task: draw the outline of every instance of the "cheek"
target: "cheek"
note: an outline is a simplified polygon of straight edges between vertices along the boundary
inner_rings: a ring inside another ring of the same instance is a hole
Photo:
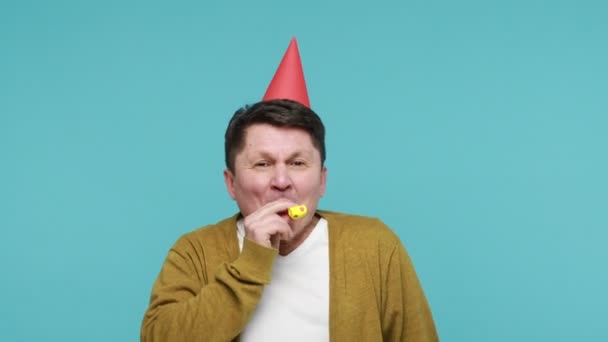
[[[251,196],[251,195],[256,196],[254,195],[262,194],[268,186],[268,182],[265,178],[258,175],[244,175],[244,177],[238,179],[238,189],[245,194]]]
[[[319,195],[322,194],[323,190],[323,179],[319,176],[321,175],[313,174],[315,175],[310,175],[304,179],[301,180],[300,184],[304,187],[305,187],[307,193],[315,195]]]

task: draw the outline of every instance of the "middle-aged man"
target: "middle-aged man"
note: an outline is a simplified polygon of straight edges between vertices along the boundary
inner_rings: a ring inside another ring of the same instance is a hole
[[[141,334],[143,341],[438,341],[430,309],[412,264],[398,237],[378,219],[319,210],[317,206],[326,189],[325,146],[325,129],[321,119],[309,107],[297,46],[293,40],[262,102],[243,108],[236,112],[228,125],[225,136],[226,169],[224,177],[228,192],[238,205],[239,214],[183,235],[171,249],[153,288],[150,305],[144,317]],[[304,207],[309,211],[301,219],[292,219],[287,212],[290,207]]]

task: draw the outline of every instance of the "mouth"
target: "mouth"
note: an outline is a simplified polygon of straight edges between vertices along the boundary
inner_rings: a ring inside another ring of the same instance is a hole
[[[291,220],[288,214],[287,210],[283,211],[282,211],[278,213],[277,214],[283,219],[287,222],[289,222]]]
[[[298,203],[297,202],[297,200],[295,198],[282,196],[281,197],[271,198],[265,201],[265,204],[278,201],[283,200],[294,202]]]

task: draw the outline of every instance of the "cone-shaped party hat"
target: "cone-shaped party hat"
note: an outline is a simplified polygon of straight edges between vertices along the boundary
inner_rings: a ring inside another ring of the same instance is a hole
[[[296,101],[310,108],[309,100],[305,80],[297,43],[295,36],[291,41],[271,82],[262,100],[283,99],[287,99]]]

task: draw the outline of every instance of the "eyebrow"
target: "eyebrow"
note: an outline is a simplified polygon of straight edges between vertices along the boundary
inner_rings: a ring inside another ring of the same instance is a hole
[[[306,150],[298,150],[290,154],[287,158],[287,160],[293,159],[299,157],[305,157],[312,158],[312,154],[310,151]],[[271,159],[275,159],[273,155],[267,151],[261,150],[263,151],[255,151],[255,152],[251,154],[255,157],[260,156],[263,158]]]

